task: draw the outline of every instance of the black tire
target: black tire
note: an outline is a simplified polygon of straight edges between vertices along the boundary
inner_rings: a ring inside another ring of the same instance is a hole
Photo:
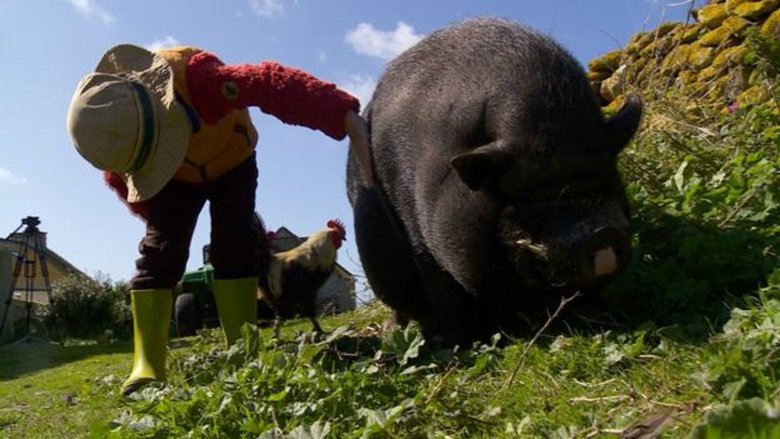
[[[187,292],[177,295],[174,307],[174,318],[176,326],[176,332],[179,337],[196,335],[196,331],[203,328],[203,318],[200,304],[194,293]]]

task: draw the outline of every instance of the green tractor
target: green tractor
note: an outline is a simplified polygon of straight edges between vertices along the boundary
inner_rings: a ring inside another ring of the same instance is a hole
[[[180,283],[180,292],[176,297],[174,307],[174,318],[177,336],[187,336],[194,335],[200,329],[207,327],[215,327],[219,325],[213,294],[213,266],[209,263],[204,263],[204,265],[196,270],[184,273]],[[204,254],[208,247],[204,245]]]
[[[203,265],[196,270],[185,272],[178,286],[174,307],[174,322],[177,336],[194,336],[199,329],[218,327],[219,323],[213,292],[213,267],[209,261],[209,244],[203,246]],[[257,304],[258,320],[270,321],[274,319],[274,312],[265,302],[258,300]],[[265,234],[265,228],[261,218],[256,214],[255,228],[258,234],[258,239],[262,239],[259,234]]]

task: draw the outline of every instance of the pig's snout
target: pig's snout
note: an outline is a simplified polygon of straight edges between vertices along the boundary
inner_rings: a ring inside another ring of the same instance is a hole
[[[587,256],[590,260],[588,265],[591,269],[594,277],[610,276],[616,274],[624,263],[628,260],[629,246],[628,237],[622,230],[612,227],[603,227],[594,231],[590,247],[591,250]]]
[[[550,221],[547,225],[547,232],[537,237],[522,231],[516,232],[512,238],[514,261],[517,272],[528,282],[534,282],[552,288],[566,288],[585,289],[597,287],[616,275],[626,266],[631,256],[631,246],[627,231],[623,228],[613,225],[592,225],[593,221],[583,221],[567,227],[561,222]]]
[[[597,250],[594,257],[593,271],[596,276],[609,275],[615,273],[618,267],[617,257],[612,247],[608,247],[604,249]]]
[[[581,225],[558,239],[545,241],[536,241],[524,236],[514,241],[520,255],[524,255],[524,259],[539,276],[542,281],[553,287],[586,288],[597,285],[618,274],[630,259],[630,243],[627,233],[619,228],[610,226],[603,226],[587,231],[588,227]]]

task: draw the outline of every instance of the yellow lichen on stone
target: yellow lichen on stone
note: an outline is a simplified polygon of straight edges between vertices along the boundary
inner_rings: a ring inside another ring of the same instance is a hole
[[[697,78],[697,82],[707,82],[716,77],[721,73],[721,69],[710,66],[703,69],[698,73]]]
[[[631,81],[638,81],[641,76],[645,75],[644,70],[648,62],[647,58],[635,58],[626,63],[627,70],[625,76]]]
[[[681,25],[681,23],[677,22],[667,22],[660,24],[656,31],[651,34],[654,34],[655,38],[659,38],[664,36]]]
[[[610,102],[614,100],[616,96],[622,94],[623,88],[623,84],[622,79],[618,73],[617,73],[608,78],[601,82],[599,92],[600,95],[605,101]]]
[[[725,5],[720,3],[709,4],[698,10],[698,21],[708,28],[713,29],[718,27],[728,16]]]
[[[780,10],[776,10],[766,19],[760,29],[760,33],[763,37],[768,38],[780,39]]]
[[[620,96],[616,96],[613,100],[609,102],[609,104],[602,108],[602,110],[605,116],[608,117],[615,114],[621,109],[625,102],[625,98],[621,95]]]
[[[705,83],[699,82],[697,77],[697,79],[689,84],[686,90],[686,94],[690,96],[698,98],[702,95],[705,90],[706,92],[706,87]]]
[[[756,86],[752,86],[739,94],[736,99],[737,106],[741,108],[755,104],[763,101],[768,98],[768,91],[764,87]]]
[[[698,42],[701,45],[707,47],[713,47],[718,46],[724,43],[727,39],[733,35],[732,31],[728,27],[722,26],[708,32],[699,39]]]
[[[697,39],[704,28],[705,27],[698,23],[694,23],[685,27],[679,35],[679,41],[682,43],[691,43]]]
[[[676,47],[667,55],[661,64],[661,74],[670,74],[678,71],[682,69],[687,65],[693,46],[687,44],[683,44]]]
[[[643,57],[662,57],[669,53],[671,49],[679,44],[671,37],[671,33],[656,39],[641,50],[639,55]]]
[[[754,30],[760,30],[762,37],[780,40],[780,0],[706,0],[701,8],[694,12],[697,22],[690,24],[670,22],[662,24],[655,29],[634,34],[621,54],[617,51],[611,52],[589,64],[588,78],[605,105],[603,109],[607,114],[617,112],[623,104],[625,89],[641,89],[647,98],[661,97],[675,101],[683,108],[691,103],[690,112],[731,111],[738,105],[746,105],[767,100],[770,80],[765,70],[751,62],[749,45],[741,41]]]
[[[739,45],[741,46],[734,46],[723,50],[714,58],[711,65],[716,68],[733,67],[743,64],[745,56],[749,51],[745,46]]]
[[[588,79],[589,80],[593,82],[599,82],[604,80],[611,76],[611,72],[607,71],[591,71],[589,70],[586,75]]]
[[[627,55],[633,55],[637,53],[648,44],[652,41],[652,36],[645,32],[640,32],[633,35],[630,39],[626,46],[625,51]]]
[[[727,75],[716,77],[710,84],[709,87],[710,91],[710,95],[715,103],[719,101],[722,103],[726,100],[726,90],[728,89],[731,82],[731,78]]]
[[[644,58],[648,58],[654,56],[657,50],[657,41],[659,40],[653,40],[642,48],[639,54],[640,57]]]
[[[588,70],[595,72],[614,72],[620,65],[624,54],[623,50],[615,50],[604,55],[592,61],[588,64]]]
[[[697,72],[690,70],[684,70],[678,73],[677,80],[678,84],[685,86],[690,84],[696,81],[697,77]]]
[[[748,20],[736,15],[731,15],[722,23],[722,27],[727,28],[734,34],[741,37],[745,35],[745,30],[753,24]]]
[[[710,65],[714,57],[714,49],[711,47],[704,47],[697,44],[693,44],[691,48],[689,56],[688,61],[694,69],[700,70]]]
[[[725,3],[725,7],[728,13],[734,13],[735,9],[742,4],[754,1],[755,0],[726,0]]]
[[[780,0],[761,0],[759,1],[742,3],[733,10],[735,14],[748,19],[755,20],[759,19],[767,15],[776,9],[780,3]]]

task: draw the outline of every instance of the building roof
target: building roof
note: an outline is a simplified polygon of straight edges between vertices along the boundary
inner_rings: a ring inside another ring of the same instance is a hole
[[[69,274],[75,273],[82,275],[86,275],[60,255],[45,246],[45,241],[42,242],[39,249],[41,254],[36,251],[34,244],[27,242],[22,235],[18,234],[4,239],[0,237],[0,250],[6,250],[12,254],[11,276],[19,268],[18,276],[13,287],[13,296],[15,300],[31,300],[32,302],[49,303],[49,298],[51,283]],[[24,262],[30,262],[29,267],[26,263],[23,268],[17,266],[21,252],[26,252],[25,256],[20,259]],[[48,279],[44,278],[42,264],[45,258]],[[25,297],[28,292],[32,295],[29,299]]]
[[[80,274],[85,274],[69,262],[63,257],[49,248],[44,246],[43,248],[45,257],[48,265],[54,265],[59,267],[68,272],[74,272]],[[16,239],[8,239],[0,238],[0,249],[6,249],[11,251],[16,257],[22,248],[23,250],[24,241]]]

